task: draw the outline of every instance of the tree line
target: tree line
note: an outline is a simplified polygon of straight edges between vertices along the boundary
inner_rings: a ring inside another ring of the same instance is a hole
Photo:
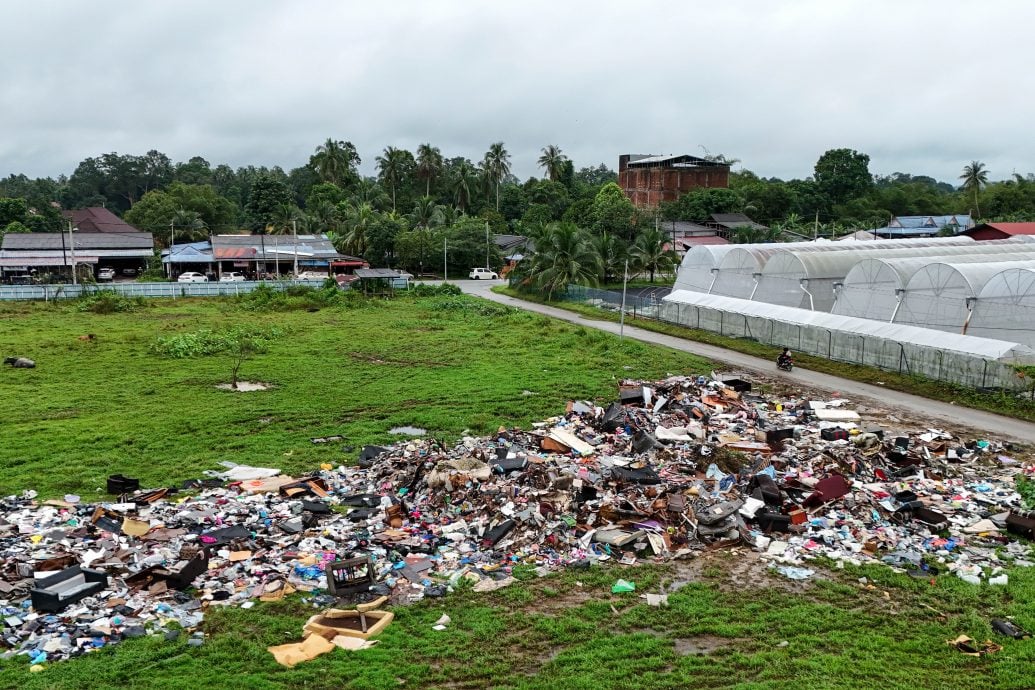
[[[512,234],[532,237],[537,250],[522,269],[544,288],[562,283],[550,276],[564,274],[585,283],[592,274],[597,282],[614,282],[629,261],[630,269],[650,277],[672,270],[673,258],[657,225],[661,220],[707,221],[712,213],[742,212],[768,227],[733,230],[733,242],[786,240],[819,232],[825,236],[886,224],[892,215],[955,214],[973,212],[977,217],[1001,220],[1035,220],[1035,177],[1028,175],[989,183],[989,172],[981,161],[969,162],[956,185],[903,173],[875,177],[870,173],[868,155],[849,149],[833,149],[820,156],[810,177],[797,180],[765,179],[744,168],[731,173],[729,189],[698,189],[651,212],[637,211],[615,183],[616,174],[604,164],[577,169],[558,145],[543,146],[538,161],[543,176],[520,181],[511,171],[511,157],[503,142],[492,143],[480,161],[448,156],[428,142],[411,151],[389,145],[375,158],[377,176],[364,178],[359,172],[361,157],[351,142],[329,138],[316,147],[306,163],[295,168],[215,165],[198,156],[177,163],[155,149],[143,155],[104,154],[81,161],[70,176],[31,179],[22,174],[0,179],[0,232],[58,231],[64,227],[59,208],[106,207],[136,227],[154,233],[160,244],[200,240],[215,232],[328,233],[339,252],[363,257],[372,264],[424,272],[441,268],[447,246],[450,264],[464,269],[487,263],[498,269],[504,259],[486,234]],[[567,270],[546,270],[543,266],[569,261]],[[707,154],[711,159],[735,165],[739,160]]]

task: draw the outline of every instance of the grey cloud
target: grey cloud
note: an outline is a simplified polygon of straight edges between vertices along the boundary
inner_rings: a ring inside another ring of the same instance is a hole
[[[1035,146],[1027,132],[1035,96],[1027,86],[1026,32],[1035,17],[1035,5],[1018,0],[977,5],[963,0],[769,3],[563,2],[481,3],[204,2],[200,0],[145,3],[111,0],[88,4],[42,0],[7,9],[7,68],[0,93],[0,176],[15,172],[37,175],[69,174],[84,157],[105,152],[140,153],[155,147],[179,161],[198,154],[215,163],[297,166],[305,162],[315,146],[329,135],[356,143],[368,174],[381,148],[433,142],[447,154],[479,159],[491,141],[505,141],[520,177],[535,174],[540,147],[558,143],[579,167],[604,162],[614,168],[621,152],[719,152],[736,157],[761,176],[804,177],[825,149],[846,146],[869,153],[874,173],[905,171],[954,181],[965,161],[985,160],[996,179],[1031,170]]]

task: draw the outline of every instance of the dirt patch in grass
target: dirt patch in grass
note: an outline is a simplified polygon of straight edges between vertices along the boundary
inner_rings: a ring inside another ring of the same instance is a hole
[[[739,640],[723,638],[711,635],[701,635],[687,638],[676,638],[673,640],[676,653],[684,656],[695,655],[707,655],[719,649],[734,645]]]
[[[216,388],[223,390],[241,392],[250,392],[265,391],[272,388],[272,384],[255,381],[238,381],[236,389],[230,383],[217,384]]]
[[[810,590],[818,579],[826,579],[822,571],[817,570],[815,575],[807,580],[795,581],[784,577],[769,568],[769,563],[761,558],[759,553],[744,547],[705,552],[693,558],[673,561],[673,574],[666,579],[665,592],[672,593],[690,584],[699,582],[711,584],[726,592],[734,592],[756,589],[776,589],[792,593],[799,593]]]

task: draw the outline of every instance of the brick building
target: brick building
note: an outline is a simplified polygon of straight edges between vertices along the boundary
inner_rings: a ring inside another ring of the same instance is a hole
[[[640,155],[624,154],[619,156],[618,184],[636,207],[646,209],[655,208],[663,201],[674,201],[680,196],[692,190],[702,188],[728,188],[730,165],[688,155]]]

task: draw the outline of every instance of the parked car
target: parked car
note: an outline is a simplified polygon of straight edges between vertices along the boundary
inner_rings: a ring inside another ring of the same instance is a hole
[[[486,268],[473,268],[469,274],[469,278],[473,280],[485,279],[496,280],[499,278],[497,273]]]
[[[184,272],[178,276],[177,282],[183,283],[204,282],[208,282],[208,278],[203,274],[196,272]]]
[[[115,269],[110,267],[103,267],[98,270],[97,277],[97,281],[112,281],[115,276]]]
[[[219,278],[219,282],[242,282],[247,280],[243,273],[239,272],[226,272]]]
[[[328,274],[314,271],[301,271],[295,278],[295,280],[306,281],[325,281],[329,276]]]

